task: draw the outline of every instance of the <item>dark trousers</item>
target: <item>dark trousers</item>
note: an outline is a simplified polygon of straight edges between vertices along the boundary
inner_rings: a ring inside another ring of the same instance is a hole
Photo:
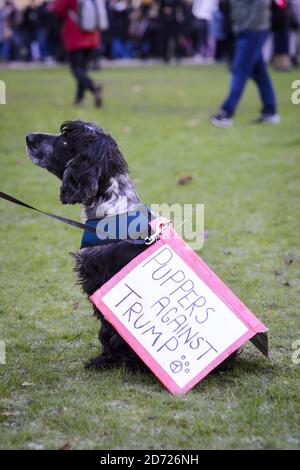
[[[160,55],[167,64],[172,57],[172,52],[176,56],[174,57],[179,58],[180,54],[179,37],[179,32],[176,24],[172,22],[162,22],[160,26]]]
[[[77,82],[76,101],[79,101],[83,99],[86,90],[90,90],[91,92],[95,92],[95,85],[93,81],[89,78],[87,73],[88,69],[88,65],[90,61],[93,57],[94,49],[79,49],[77,50],[70,51],[69,56],[70,65],[72,73],[75,78]]]
[[[207,56],[208,44],[208,35],[209,31],[208,26],[208,21],[203,19],[198,19],[194,18],[192,27],[195,33],[195,52],[202,55],[206,57]]]
[[[262,49],[268,35],[268,31],[245,31],[237,35],[235,43],[235,52],[231,71],[232,73],[231,85],[229,94],[221,108],[226,111],[229,116],[233,116],[236,108],[241,98],[248,80],[250,77],[254,80],[258,88],[263,105],[262,110],[263,114],[276,114],[276,99],[272,83],[262,56]]]

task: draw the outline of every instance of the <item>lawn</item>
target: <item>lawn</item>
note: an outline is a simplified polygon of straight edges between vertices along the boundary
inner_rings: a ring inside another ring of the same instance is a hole
[[[180,67],[172,66],[135,69],[106,69],[99,74],[105,88],[105,107],[95,111],[89,99],[83,108],[76,109],[71,106],[73,83],[66,70],[1,70],[0,77],[7,85],[7,105],[1,105],[0,143],[1,177],[0,189],[43,209],[80,220],[80,207],[61,206],[58,199],[59,181],[47,172],[32,165],[25,153],[24,136],[31,131],[57,132],[62,120],[77,118],[96,121],[111,132],[118,142],[128,162],[142,200],[147,203],[204,203],[207,237],[200,255],[210,266],[269,328],[270,358],[265,358],[248,342],[234,372],[207,377],[185,396],[175,397],[169,394],[153,375],[133,374],[123,369],[104,372],[85,371],[82,363],[98,352],[97,321],[91,314],[91,307],[76,285],[69,253],[79,247],[81,235],[80,231],[0,200],[1,234],[1,273],[0,340],[5,340],[7,363],[0,366],[0,449],[57,449],[68,443],[73,449],[166,449],[299,448],[300,394],[299,366],[292,363],[293,343],[300,338],[299,318],[300,268],[299,232],[300,106],[291,105],[291,83],[299,77],[299,72],[273,73],[283,122],[279,127],[257,127],[249,122],[258,115],[259,104],[255,87],[249,84],[233,129],[226,131],[213,128],[206,118],[216,109],[226,92],[228,77],[225,67]],[[177,178],[192,174],[193,180],[185,186],[176,185]]]

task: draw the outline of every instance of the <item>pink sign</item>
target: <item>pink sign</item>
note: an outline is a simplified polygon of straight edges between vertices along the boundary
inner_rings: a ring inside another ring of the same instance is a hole
[[[264,340],[261,345],[258,333],[264,333],[268,330],[182,239],[169,226],[161,238],[133,260],[90,297],[93,302],[106,318],[165,386],[173,394],[184,394],[208,374],[232,353],[248,340],[252,338],[253,343],[264,353]]]

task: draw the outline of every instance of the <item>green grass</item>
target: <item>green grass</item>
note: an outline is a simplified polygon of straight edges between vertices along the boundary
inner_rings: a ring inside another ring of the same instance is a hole
[[[205,203],[205,228],[210,232],[200,255],[270,329],[270,360],[266,359],[248,342],[233,373],[207,377],[184,397],[172,397],[155,377],[118,370],[99,373],[84,370],[83,362],[98,351],[97,332],[98,324],[91,314],[91,307],[76,286],[69,252],[78,249],[81,232],[0,200],[1,231],[1,283],[0,338],[6,341],[7,365],[0,365],[0,448],[58,449],[68,441],[76,449],[124,449],[299,448],[299,366],[292,363],[292,343],[300,338],[299,324],[300,264],[299,239],[299,183],[300,107],[291,104],[291,82],[299,77],[299,73],[273,74],[283,121],[280,127],[255,127],[248,122],[257,115],[259,104],[254,85],[248,86],[233,129],[224,131],[212,128],[206,120],[225,96],[229,73],[222,67],[158,67],[126,70],[104,70],[100,75],[105,87],[105,108],[96,111],[88,100],[81,110],[70,106],[73,81],[65,69],[36,71],[1,71],[0,78],[6,81],[9,104],[0,107],[1,115],[0,133],[1,189],[43,209],[79,219],[80,207],[62,207],[58,200],[59,181],[48,173],[34,166],[25,154],[24,135],[37,130],[56,132],[62,120],[77,118],[96,121],[109,130],[118,141],[127,159],[143,201],[149,203]],[[176,179],[193,174],[193,181],[185,186],[176,186]]]

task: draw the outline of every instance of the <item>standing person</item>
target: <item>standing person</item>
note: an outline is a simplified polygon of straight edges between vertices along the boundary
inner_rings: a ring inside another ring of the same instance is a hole
[[[39,47],[40,59],[41,61],[45,61],[49,56],[48,30],[48,17],[49,17],[47,0],[42,2],[42,3],[38,5],[37,10],[38,20],[37,39]]]
[[[169,63],[174,52],[176,59],[180,57],[180,46],[179,41],[181,29],[184,22],[185,12],[185,3],[181,0],[159,0],[159,12],[160,34],[160,54],[165,63]]]
[[[2,48],[0,56],[6,61],[14,60],[18,60],[19,58],[20,43],[21,43],[19,31],[20,17],[20,11],[16,7],[13,1],[9,0],[6,0],[3,6],[0,11],[0,35],[2,38]]]
[[[271,25],[271,0],[229,0],[231,12],[231,18],[234,34],[235,32],[235,52],[231,71],[232,75],[231,84],[229,94],[225,101],[222,105],[219,112],[210,119],[211,123],[216,126],[222,128],[230,128],[233,124],[233,116],[244,91],[248,79],[252,78],[255,82],[258,88],[263,105],[261,115],[256,122],[261,123],[280,124],[280,117],[277,113],[276,99],[272,83],[262,56],[262,52],[263,46],[268,36]]]
[[[22,28],[25,33],[25,41],[27,49],[27,59],[31,61],[36,61],[40,59],[40,52],[37,34],[38,29],[39,25],[38,10],[35,0],[32,0],[25,10],[24,12]]]
[[[212,22],[214,13],[215,13],[218,7],[218,0],[193,0],[192,10],[193,20],[193,25],[196,35],[196,58],[207,58],[209,54],[209,33],[210,25]]]
[[[5,2],[5,3],[0,5],[0,60],[3,59],[8,60],[7,54],[7,50],[9,49],[7,46],[8,39],[11,35],[11,32],[8,27],[8,21],[7,21],[9,14],[10,11],[9,2]]]
[[[131,8],[128,2],[124,0],[113,0],[110,5],[110,33],[112,38],[111,41],[111,59],[128,59],[133,58],[133,49],[131,41],[129,39],[129,32],[130,18]]]
[[[81,105],[87,90],[91,92],[94,96],[94,102],[96,107],[102,106],[102,98],[101,93],[102,89],[101,85],[92,80],[88,75],[88,66],[90,59],[94,57],[95,50],[100,48],[100,26],[89,32],[85,30],[80,26],[80,19],[78,13],[78,4],[79,0],[55,0],[52,8],[55,13],[64,19],[63,32],[63,38],[64,46],[68,54],[72,74],[75,78],[77,83],[77,89],[74,104]]]
[[[294,65],[298,65],[300,62],[300,0],[290,0],[291,9],[292,17],[292,31],[290,41],[290,50],[292,59]]]
[[[272,26],[273,36],[274,50],[273,63],[275,68],[282,71],[288,71],[291,66],[291,61],[289,56],[289,52],[290,44],[289,46],[290,35],[291,17],[289,5],[287,0],[272,0]]]
[[[218,8],[215,12],[213,19],[213,29],[216,41],[215,59],[218,61],[222,61],[224,60],[230,63],[232,62],[234,53],[234,36],[232,31],[232,27],[230,17],[230,11],[228,1],[220,0]]]
[[[3,5],[0,5],[0,60],[2,59],[3,51],[4,38],[5,36],[6,18],[5,14],[4,7]]]

